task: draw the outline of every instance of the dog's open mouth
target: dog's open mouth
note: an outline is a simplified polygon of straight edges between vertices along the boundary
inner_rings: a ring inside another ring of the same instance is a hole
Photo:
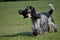
[[[27,14],[27,15],[30,19],[32,17],[30,13]]]

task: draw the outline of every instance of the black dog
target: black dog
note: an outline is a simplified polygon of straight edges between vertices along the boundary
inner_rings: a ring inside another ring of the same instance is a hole
[[[28,6],[24,9],[26,10],[19,10],[19,14],[23,15],[24,17],[25,18],[30,17],[32,21],[32,34],[36,36],[37,34],[45,32],[50,30],[50,29],[55,32],[57,32],[57,29],[53,20],[51,16],[53,12],[54,8],[52,4],[49,4],[50,8],[51,9],[47,12],[41,12],[40,14],[36,13],[35,8],[31,6]]]

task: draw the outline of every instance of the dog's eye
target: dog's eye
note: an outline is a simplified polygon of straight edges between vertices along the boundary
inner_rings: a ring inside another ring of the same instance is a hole
[[[32,10],[27,10],[28,13],[32,12],[30,11]]]
[[[27,12],[30,13],[32,12]]]

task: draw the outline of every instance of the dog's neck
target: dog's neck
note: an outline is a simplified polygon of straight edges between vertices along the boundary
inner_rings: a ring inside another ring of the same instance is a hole
[[[40,18],[40,14],[35,13],[37,14],[35,15],[34,15],[30,18],[36,20]]]
[[[31,19],[33,22],[38,20],[36,19],[38,18],[35,18],[31,17]]]
[[[40,15],[38,14],[36,15],[32,17],[31,16],[32,21],[37,21],[37,19],[40,19]]]

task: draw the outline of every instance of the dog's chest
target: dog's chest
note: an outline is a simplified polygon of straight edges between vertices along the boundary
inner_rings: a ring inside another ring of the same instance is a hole
[[[32,26],[35,28],[39,28],[40,26],[40,19],[37,19],[32,21]]]
[[[40,19],[37,19],[36,23],[39,25],[40,25]]]
[[[32,23],[37,24],[37,25],[40,24],[40,19],[32,19]]]

